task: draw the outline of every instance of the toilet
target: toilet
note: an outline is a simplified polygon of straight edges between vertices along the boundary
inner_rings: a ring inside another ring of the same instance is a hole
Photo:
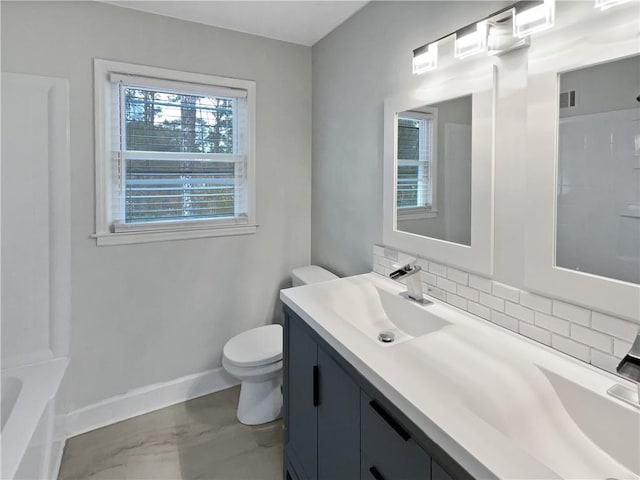
[[[281,393],[283,363],[282,359],[283,345],[283,331],[279,323],[250,329],[235,336],[224,345],[223,352],[222,365],[228,373],[241,381],[241,389],[237,413],[237,417],[240,422],[247,425],[257,425],[270,422],[280,417],[282,406],[282,391]],[[336,275],[318,266],[311,265],[294,269],[291,274],[293,287],[337,279]]]

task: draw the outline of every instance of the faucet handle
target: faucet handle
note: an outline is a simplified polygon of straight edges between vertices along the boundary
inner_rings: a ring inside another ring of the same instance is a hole
[[[392,265],[392,268],[397,269],[402,269],[406,271],[410,271],[416,266],[417,262],[417,258],[412,256],[407,255],[399,252],[397,262]]]

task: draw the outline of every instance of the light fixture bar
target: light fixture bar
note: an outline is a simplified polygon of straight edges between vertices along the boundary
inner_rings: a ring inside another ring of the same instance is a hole
[[[472,26],[459,30],[455,34],[455,38],[454,53],[455,57],[460,59],[486,51],[487,47],[487,21],[483,20]]]
[[[418,48],[413,51],[413,73],[418,75],[437,68],[438,52],[438,47],[436,41]]]
[[[501,55],[505,53],[513,51],[517,49],[528,47],[530,44],[530,38],[528,37],[521,39],[513,36],[513,7],[510,10],[497,15],[492,16],[488,21],[488,33],[487,44],[488,56]]]
[[[513,25],[513,35],[519,38],[524,38],[535,33],[545,30],[553,26],[555,18],[555,0],[544,0],[542,1],[525,1],[519,2],[514,5]]]

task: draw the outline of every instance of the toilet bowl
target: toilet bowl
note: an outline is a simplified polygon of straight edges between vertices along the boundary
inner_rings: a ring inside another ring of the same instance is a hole
[[[247,425],[257,425],[273,421],[280,417],[282,408],[282,395],[281,391],[283,362],[282,363],[283,341],[282,325],[274,324],[254,328],[241,333],[230,339],[223,348],[222,365],[228,373],[241,381],[241,389],[237,413],[237,417],[240,422]],[[291,274],[293,286],[297,286],[335,279],[337,276],[318,266],[311,265],[294,269]]]

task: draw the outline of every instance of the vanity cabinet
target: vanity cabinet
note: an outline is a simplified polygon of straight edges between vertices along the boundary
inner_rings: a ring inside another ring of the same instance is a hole
[[[454,480],[463,480],[473,478],[404,416],[401,412],[289,308],[285,306],[283,404],[284,428],[284,480]]]
[[[360,464],[360,388],[329,354],[319,347],[300,319],[292,322],[288,320],[285,330],[285,439],[293,473],[287,472],[292,480],[321,479],[359,478]]]
[[[377,401],[362,392],[361,397],[361,427],[362,431],[361,454],[361,478],[378,480],[431,478],[431,458],[415,441],[411,435],[393,415]]]

